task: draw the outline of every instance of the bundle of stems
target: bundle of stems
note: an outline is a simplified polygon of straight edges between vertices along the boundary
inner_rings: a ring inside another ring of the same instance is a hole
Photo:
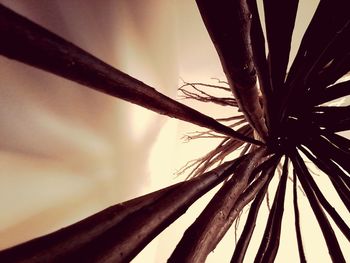
[[[350,140],[338,133],[350,130],[350,106],[327,106],[327,102],[350,95],[350,82],[341,78],[350,71],[350,17],[347,0],[321,0],[315,13],[304,35],[298,52],[288,73],[289,54],[299,0],[280,1],[276,0],[263,0],[268,56],[265,52],[265,40],[256,0],[196,0],[200,14],[218,54],[229,86],[215,86],[227,93],[224,97],[217,97],[202,89],[214,87],[200,83],[186,83],[179,89],[185,98],[198,100],[205,103],[215,103],[227,111],[239,109],[239,115],[226,118],[215,119],[162,94],[155,89],[103,62],[87,52],[0,4],[0,53],[4,56],[60,76],[164,115],[207,128],[207,131],[194,134],[193,138],[221,138],[219,145],[202,158],[195,161],[184,169],[193,169],[188,180],[135,199],[111,207],[64,229],[10,248],[0,251],[0,262],[70,262],[80,260],[96,262],[128,262],[161,232],[183,214],[201,196],[220,183],[220,188],[199,216],[187,230],[169,258],[169,262],[204,262],[207,256],[217,245],[245,207],[250,205],[247,219],[232,256],[231,262],[243,262],[253,235],[262,202],[267,193],[272,179],[277,178],[278,183],[261,242],[255,258],[255,262],[274,262],[280,243],[288,175],[293,165],[293,206],[295,218],[295,231],[300,262],[307,261],[302,239],[301,220],[308,220],[299,213],[298,187],[302,188],[318,223],[333,262],[345,262],[345,257],[333,228],[337,227],[350,242],[350,224],[344,220],[322,192],[318,184],[319,178],[312,175],[308,162],[315,164],[329,180],[329,187],[334,189],[343,204],[350,213]],[[231,159],[230,154],[238,151],[244,148],[239,157]],[[283,160],[281,176],[276,176],[280,161]]]

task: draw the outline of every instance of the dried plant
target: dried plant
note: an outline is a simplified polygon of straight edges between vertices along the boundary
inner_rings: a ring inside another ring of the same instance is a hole
[[[320,105],[350,94],[350,81],[336,82],[350,71],[350,17],[347,0],[321,0],[317,9],[304,35],[298,52],[288,73],[287,69],[292,36],[299,0],[280,1],[274,0],[264,0],[266,35],[269,54],[265,55],[265,40],[255,0],[220,1],[196,0],[197,4],[205,25],[218,53],[232,96],[216,97],[198,88],[202,83],[185,83],[180,89],[185,97],[205,102],[211,102],[230,107],[238,107],[243,116],[236,116],[216,120],[161,94],[153,88],[110,66],[74,45],[3,6],[0,6],[0,53],[7,57],[50,72],[121,99],[137,104],[150,110],[204,127],[210,130],[191,136],[196,138],[209,137],[223,137],[221,143],[203,158],[193,162],[188,167],[196,168],[189,174],[196,176],[186,181],[109,208],[68,227],[0,252],[0,262],[128,262],[162,231],[179,217],[199,198],[215,186],[222,183],[221,187],[200,215],[186,231],[168,261],[173,262],[204,262],[208,254],[214,249],[245,207],[250,204],[249,213],[242,232],[233,251],[232,262],[242,262],[253,234],[260,206],[266,195],[270,182],[275,178],[278,182],[261,243],[255,258],[255,262],[274,262],[279,246],[286,191],[290,162],[293,167],[293,203],[295,218],[295,226],[300,262],[306,262],[307,258],[304,251],[300,221],[308,219],[300,218],[297,187],[299,182],[314,213],[327,245],[332,262],[346,262],[329,217],[346,238],[350,241],[350,228],[325,197],[317,183],[318,178],[311,174],[305,158],[317,166],[330,180],[330,187],[334,188],[346,208],[350,211],[350,140],[338,133],[350,129],[350,107]],[[225,161],[231,153],[237,151],[243,144],[245,149],[240,157]],[[250,123],[236,130],[230,121]],[[283,159],[281,177],[274,172]]]

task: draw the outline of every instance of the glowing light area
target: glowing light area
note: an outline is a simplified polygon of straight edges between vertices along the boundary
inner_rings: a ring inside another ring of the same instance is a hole
[[[1,172],[0,195],[0,209],[7,212],[0,215],[0,249],[63,227],[109,206],[183,180],[184,175],[175,177],[174,172],[190,160],[201,157],[216,146],[220,140],[197,139],[185,144],[181,137],[190,131],[201,130],[194,125],[165,118],[136,106],[93,92],[56,77],[1,58],[1,89],[0,118],[6,116],[12,120],[2,121],[1,135],[8,135],[1,144],[0,161]],[[5,1],[10,8],[12,3],[30,17],[51,29],[120,69],[171,96],[175,95],[179,75],[186,81],[218,83],[209,77],[225,79],[216,53],[193,1],[138,1],[117,1],[110,5],[87,4],[77,1],[56,1],[54,5],[44,2],[29,8],[23,1]],[[193,222],[220,186],[218,186],[193,205],[181,218],[163,232],[138,255],[133,262],[165,262],[189,225]],[[321,231],[305,196],[298,190],[302,232],[307,259],[311,262],[325,262],[330,260]],[[281,240],[276,262],[298,262],[292,202],[292,183],[288,180]],[[305,28],[318,1],[314,0],[300,3],[290,58],[293,58]],[[206,262],[228,262],[234,250],[235,235],[233,226],[215,250],[209,256]],[[318,176],[313,176],[345,222],[349,222],[350,218],[333,189],[329,189],[329,179],[317,170]],[[246,262],[253,262],[268,215],[267,205],[263,202],[253,239],[248,250]],[[237,111],[186,101],[182,101],[209,115],[217,117],[232,116]],[[334,227],[346,257],[350,259],[350,246],[338,229]],[[271,206],[279,176],[276,175],[269,189]],[[248,209],[244,208],[237,232],[239,238]],[[340,134],[349,137],[349,131]]]
[[[150,180],[143,185],[141,192],[149,192],[157,190],[181,180],[183,178],[176,178],[170,175],[174,173],[174,164],[178,156],[176,150],[176,141],[178,121],[173,119],[168,119],[160,129],[157,138],[155,139],[150,151],[148,161],[148,169],[147,171],[150,175]],[[146,259],[149,262],[157,262],[157,256],[159,253],[159,245],[160,239],[157,237],[140,253],[131,261],[134,263],[144,263]],[[173,240],[170,238],[169,243],[173,244]]]
[[[148,161],[149,165],[149,170],[151,177],[151,189],[160,189],[168,185],[169,185],[169,181],[174,182],[178,181],[182,181],[183,178],[175,178],[174,173],[174,168],[179,158],[182,159],[187,157],[180,156],[177,150],[177,146],[176,141],[178,120],[168,120],[164,125],[160,131],[158,136],[154,144],[151,149]]]
[[[159,123],[161,120],[163,118],[150,111],[142,108],[138,106],[130,105],[132,106],[127,106],[127,110],[126,115],[125,122],[128,128],[130,137],[135,143],[140,142],[145,139],[146,139],[150,131],[157,133],[161,125]],[[151,137],[156,137],[155,135]]]

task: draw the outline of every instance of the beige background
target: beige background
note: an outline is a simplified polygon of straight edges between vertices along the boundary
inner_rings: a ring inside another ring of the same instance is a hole
[[[0,249],[50,232],[76,221],[111,205],[151,191],[180,180],[173,173],[188,160],[202,155],[216,143],[209,141],[203,141],[183,144],[181,138],[186,131],[197,130],[194,126],[167,119],[145,110],[36,69],[0,57],[0,212]],[[176,0],[118,0],[91,1],[81,0],[41,0],[2,0],[0,2],[87,50],[108,63],[153,86],[171,97],[175,98],[180,76],[187,81],[211,82],[210,77],[224,78],[214,49],[207,35],[193,1]],[[133,262],[164,262],[186,227],[196,216],[205,203],[202,199],[175,224],[168,229],[139,255]],[[302,225],[307,256],[310,262],[329,262],[323,239],[305,198],[300,193],[302,206]],[[277,262],[298,262],[294,233],[293,212],[291,208],[291,189],[289,184],[285,210],[284,227]],[[294,56],[304,30],[318,1],[301,1],[291,55]],[[234,246],[234,233],[230,231],[227,239],[208,257],[208,262],[228,262]],[[252,262],[255,255],[254,247],[260,240],[267,208],[263,205],[256,235],[247,262]],[[199,108],[204,112],[220,115],[222,111],[206,106]],[[343,238],[342,245],[350,259],[350,244]],[[336,195],[324,185],[329,198],[339,203]],[[350,222],[349,214],[342,210],[344,221]],[[192,103],[196,108],[201,106],[197,103]],[[321,174],[317,179],[321,182],[323,178]],[[274,191],[270,193],[271,203]]]

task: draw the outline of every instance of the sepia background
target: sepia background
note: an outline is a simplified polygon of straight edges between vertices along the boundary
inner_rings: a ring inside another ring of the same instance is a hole
[[[188,160],[200,157],[214,147],[217,142],[208,140],[185,142],[182,137],[188,132],[199,130],[195,126],[167,118],[37,69],[0,57],[0,250],[61,228],[112,205],[152,191],[184,179],[183,175],[175,174]],[[40,0],[0,0],[5,5],[79,46],[97,57],[173,98],[177,98],[177,89],[183,80],[196,82],[215,83],[212,78],[225,79],[219,61],[196,8],[195,1],[181,0]],[[199,201],[182,217],[151,243],[133,262],[165,262],[185,229],[195,218],[214,191]],[[305,197],[300,194],[302,226],[306,255],[310,262],[330,262],[323,238]],[[298,262],[291,197],[292,188],[288,185],[281,243],[276,262]],[[295,54],[303,33],[317,5],[317,0],[300,1],[291,54],[292,59]],[[232,229],[225,239],[208,258],[207,262],[228,262],[234,247],[234,232]],[[263,204],[261,214],[262,224],[252,242],[247,262],[252,262],[262,234],[268,207]],[[183,101],[207,114],[218,115],[230,115],[230,109],[219,108],[188,101]],[[350,259],[350,245],[337,231],[346,257]],[[333,203],[339,203],[338,197],[326,189],[329,200]],[[350,222],[349,214],[344,210],[340,210],[345,222]],[[320,184],[322,190],[328,186]],[[273,200],[273,190],[269,199]],[[243,212],[242,221],[247,214]]]

